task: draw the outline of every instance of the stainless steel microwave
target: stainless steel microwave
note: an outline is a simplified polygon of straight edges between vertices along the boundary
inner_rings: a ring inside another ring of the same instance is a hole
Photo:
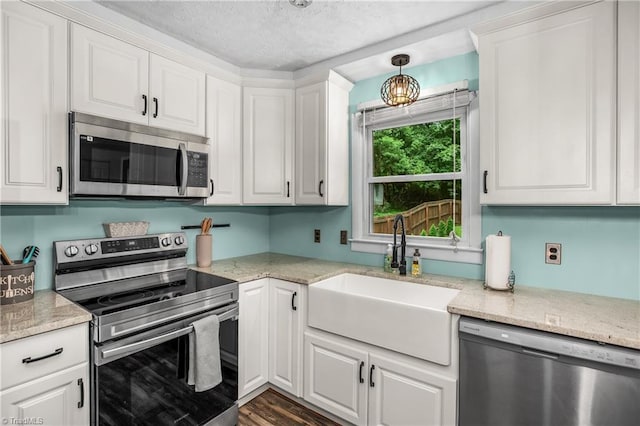
[[[104,118],[76,112],[71,112],[70,117],[70,190],[72,196],[187,198],[201,198],[210,196],[207,138],[199,136]]]

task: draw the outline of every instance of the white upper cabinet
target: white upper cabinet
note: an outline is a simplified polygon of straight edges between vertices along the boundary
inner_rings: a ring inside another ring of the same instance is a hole
[[[348,137],[348,98],[352,84],[331,71],[328,80],[298,88],[296,94],[296,204],[348,205],[349,166]]]
[[[637,125],[640,121],[640,3],[629,1],[620,1],[618,5],[618,117],[618,143],[617,200],[618,204],[640,204],[640,130]]]
[[[480,84],[481,138],[480,164],[485,179],[481,204],[569,205],[610,204],[614,203],[616,67],[615,3],[607,1],[560,11],[559,7],[574,7],[570,4],[549,3],[491,23],[478,31]]]
[[[2,34],[0,52],[1,56],[0,89],[1,96],[0,117],[0,165],[2,169],[0,185],[0,202],[4,204],[68,204],[68,194],[67,155],[68,151],[67,116],[68,109],[67,102],[67,20],[22,2],[0,2]]]
[[[209,155],[211,196],[204,202],[208,205],[222,204],[227,205],[237,205],[242,203],[242,90],[240,86],[235,84],[207,76],[207,92],[206,135],[209,139],[210,148]]]
[[[76,24],[71,24],[71,110],[78,111],[104,117],[202,135],[205,133],[205,74],[154,54],[104,34]]]
[[[149,83],[149,55],[147,51],[77,24],[71,24],[71,109],[99,116],[148,125],[149,109],[148,89]]]
[[[151,99],[149,124],[156,127],[161,127],[201,135],[205,135],[205,74],[173,61],[154,54],[150,54],[150,62],[149,95]]]
[[[294,90],[286,88],[266,88],[244,87],[243,92],[243,129],[244,184],[243,199],[245,204],[291,205],[294,199],[293,166],[294,108]]]

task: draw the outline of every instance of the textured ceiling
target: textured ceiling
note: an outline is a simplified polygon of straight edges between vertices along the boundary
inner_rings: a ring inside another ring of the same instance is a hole
[[[286,0],[268,0],[258,1],[229,0],[225,1],[97,1],[102,5],[242,68],[285,71],[295,71],[325,60],[336,57],[439,22],[480,9],[496,2],[480,0],[460,1],[438,1],[426,0],[402,1],[380,0],[376,1],[356,0],[314,0],[310,6],[304,9],[295,8]]]

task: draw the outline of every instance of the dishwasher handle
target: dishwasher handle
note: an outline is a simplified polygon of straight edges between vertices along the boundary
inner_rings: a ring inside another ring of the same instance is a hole
[[[559,354],[550,353],[537,350],[535,350],[523,347],[522,349],[522,353],[538,357],[556,360],[559,358]]]

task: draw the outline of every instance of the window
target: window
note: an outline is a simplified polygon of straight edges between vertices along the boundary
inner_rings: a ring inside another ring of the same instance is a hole
[[[465,89],[419,101],[408,107],[365,110],[355,114],[353,120],[353,235],[352,250],[383,253],[387,243],[392,242],[393,222],[396,215],[402,214],[405,222],[408,248],[420,247],[423,257],[481,264],[479,194],[471,176],[477,176],[478,127],[477,122],[477,98]]]

